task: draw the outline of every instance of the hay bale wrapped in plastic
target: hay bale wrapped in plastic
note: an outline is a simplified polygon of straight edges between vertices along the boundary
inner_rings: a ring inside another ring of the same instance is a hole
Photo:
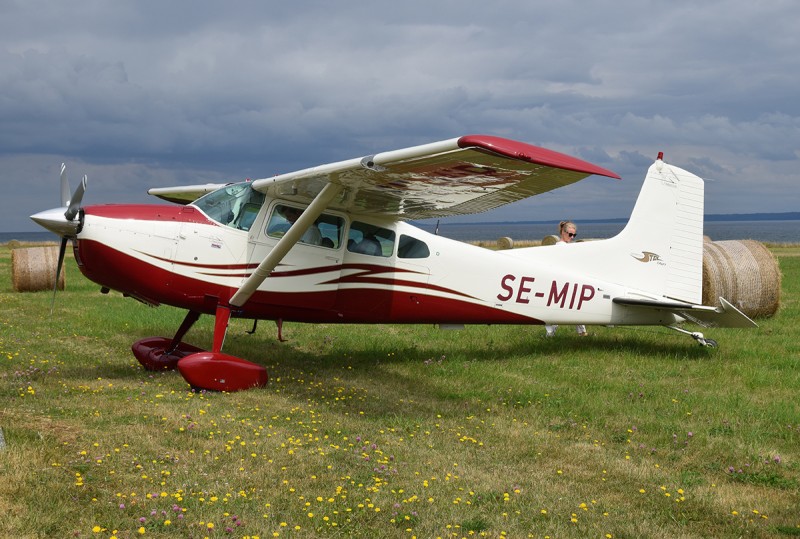
[[[55,246],[41,246],[43,247],[20,248],[12,249],[12,279],[14,291],[25,292],[47,290],[53,290],[55,277],[57,269],[59,248]],[[65,273],[62,269],[58,282],[58,290],[65,290]]]
[[[498,248],[502,250],[508,249],[512,249],[514,245],[514,242],[512,238],[508,237],[502,237],[497,240]]]
[[[703,287],[702,294],[703,305],[719,306],[719,297],[723,297],[751,318],[772,316],[777,312],[780,304],[781,276],[777,261],[771,252],[760,242],[753,240],[728,240],[730,241],[704,242],[704,252],[702,270]]]

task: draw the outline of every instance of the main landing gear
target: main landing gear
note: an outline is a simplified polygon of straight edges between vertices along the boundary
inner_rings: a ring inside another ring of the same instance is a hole
[[[665,326],[665,327],[690,336],[702,346],[713,348],[718,348],[718,343],[713,339],[705,338],[702,332],[691,332],[682,328],[675,326]]]
[[[137,359],[147,370],[156,371],[177,369],[193,389],[200,389],[229,392],[265,386],[268,380],[266,369],[262,366],[221,352],[230,317],[230,307],[217,306],[212,351],[207,351],[182,342],[182,338],[199,318],[200,312],[190,311],[187,315],[173,338],[153,337],[142,339],[132,345],[132,352]]]

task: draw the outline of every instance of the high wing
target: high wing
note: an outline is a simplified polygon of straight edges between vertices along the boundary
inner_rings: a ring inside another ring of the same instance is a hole
[[[273,197],[304,203],[313,201],[325,185],[331,183],[342,186],[341,193],[326,207],[348,212],[386,216],[402,219],[419,219],[478,213],[567,185],[594,174],[619,179],[617,174],[582,160],[558,152],[503,138],[483,135],[469,135],[444,141],[357,158],[254,181],[253,188]]]
[[[216,190],[229,184],[223,183],[209,183],[206,184],[157,188],[152,188],[148,190],[148,194],[156,196],[167,201],[185,205],[190,203],[208,193]]]
[[[613,298],[613,303],[627,307],[638,309],[645,309],[671,312],[687,320],[702,326],[707,327],[744,328],[759,327],[752,320],[725,299],[720,297],[720,307],[714,307],[675,302],[667,302],[626,298]]]

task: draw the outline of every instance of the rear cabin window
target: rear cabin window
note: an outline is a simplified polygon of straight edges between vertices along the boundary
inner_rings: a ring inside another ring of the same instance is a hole
[[[337,249],[341,246],[344,218],[328,214],[321,214],[304,234],[300,240],[300,243]],[[274,208],[266,229],[268,237],[281,238],[303,212],[302,208],[279,204]]]
[[[398,258],[418,259],[430,257],[430,251],[426,243],[413,237],[407,235],[401,234],[398,243]]]
[[[355,253],[384,257],[389,257],[393,252],[395,240],[395,233],[391,230],[357,221],[353,221],[349,230],[347,247],[348,251]]]

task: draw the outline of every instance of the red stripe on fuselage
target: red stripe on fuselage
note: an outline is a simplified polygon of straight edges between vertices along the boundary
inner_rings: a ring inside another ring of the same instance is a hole
[[[174,260],[154,255],[137,249],[136,252],[148,257],[161,261],[170,263],[184,267],[191,268],[201,268],[214,271],[227,270],[247,270],[256,268],[258,264],[247,263],[243,264],[205,264]],[[212,273],[205,273],[209,275],[216,275]],[[218,274],[221,275],[228,275],[226,274]]]

